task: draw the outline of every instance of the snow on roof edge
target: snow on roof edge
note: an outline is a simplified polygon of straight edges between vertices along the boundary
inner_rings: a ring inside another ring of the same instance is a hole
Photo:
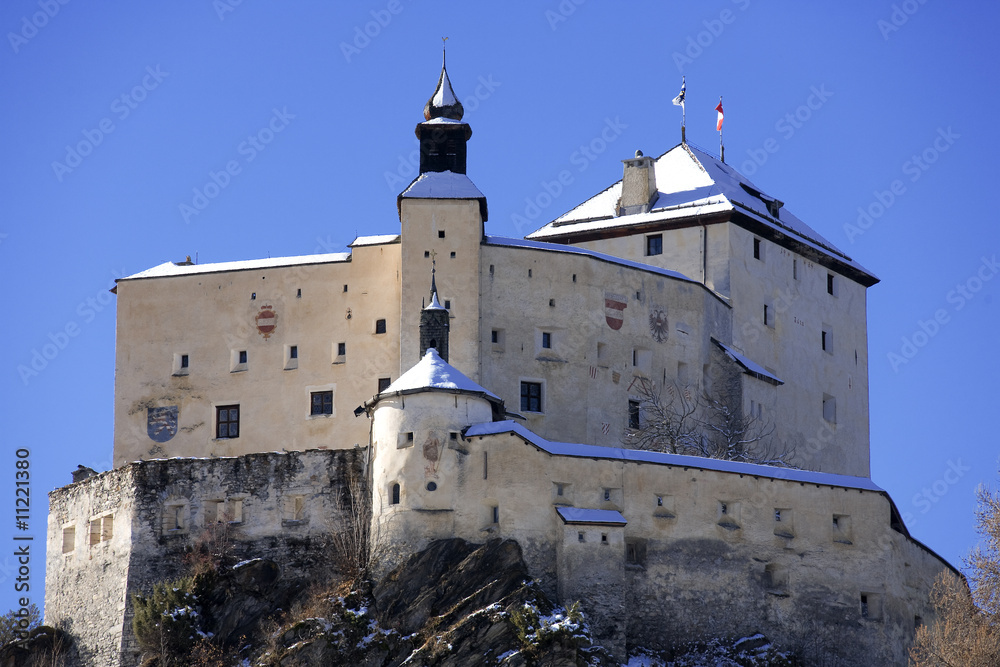
[[[274,268],[287,266],[306,265],[346,262],[351,260],[351,253],[333,253],[236,261],[201,264],[178,264],[168,261],[140,272],[117,279],[116,283],[125,280],[192,275],[220,272]]]
[[[757,476],[782,480],[887,493],[868,478],[830,473],[786,468],[700,457],[575,443],[566,443],[550,441],[536,434],[525,427],[510,420],[472,425],[466,432],[467,437],[491,435],[513,432],[529,443],[551,455],[627,461],[686,467]]]

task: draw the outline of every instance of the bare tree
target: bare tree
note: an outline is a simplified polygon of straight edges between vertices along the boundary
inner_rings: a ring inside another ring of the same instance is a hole
[[[737,392],[724,389],[714,395],[694,393],[690,388],[666,383],[661,391],[650,378],[638,377],[631,387],[639,398],[638,413],[632,412],[629,427],[623,435],[623,443],[630,448],[786,467],[793,467],[790,461],[794,452],[776,441],[773,423],[755,415],[744,413]]]
[[[915,667],[986,667],[1000,664],[1000,495],[984,487],[977,489],[978,506],[976,512],[978,530],[984,539],[984,543],[975,548],[966,560],[971,588],[963,581],[949,572],[941,573],[932,590],[931,602],[937,616],[932,624],[918,628],[910,654],[911,664]]]
[[[331,538],[337,562],[343,574],[349,578],[366,578],[378,565],[384,556],[386,549],[386,541],[380,529],[381,524],[373,521],[372,501],[370,487],[363,472],[352,466],[347,473],[346,483],[337,502],[338,515],[337,524]]]

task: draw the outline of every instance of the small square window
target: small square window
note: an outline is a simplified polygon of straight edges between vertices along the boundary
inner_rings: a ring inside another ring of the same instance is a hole
[[[542,332],[541,337],[541,344],[542,348],[547,349],[551,349],[552,345],[551,342],[551,333],[547,332]]]
[[[578,532],[578,541],[582,543],[585,542],[585,534],[582,532]]]
[[[491,343],[496,344],[500,343],[499,342],[499,334],[498,330],[494,329],[491,332]]]
[[[289,351],[289,358],[292,359],[297,359],[298,357],[298,350],[296,345],[291,345]]]
[[[655,235],[650,235],[646,237],[646,255],[649,256],[658,255],[662,254],[662,234],[657,234]]]
[[[602,533],[601,538],[601,543],[604,544],[608,544],[608,537],[607,533]]]
[[[311,392],[311,402],[310,415],[332,415],[333,411],[333,393],[331,389],[325,391]]]
[[[450,310],[451,308],[451,301],[449,300],[445,300],[444,302],[444,306],[446,310]]]
[[[450,258],[454,258],[456,257],[456,253],[455,251],[451,251],[450,254]]]
[[[349,285],[345,284],[343,286],[343,292],[346,293],[348,292],[348,286]]]
[[[216,425],[217,423],[216,436],[219,439],[226,439],[239,437],[240,425],[240,409],[239,405],[229,405],[216,407]]]
[[[521,381],[520,399],[521,410],[531,412],[542,412],[542,387],[540,382],[533,382]]]
[[[189,355],[182,353],[180,361],[180,369],[189,369]]]
[[[375,334],[386,334],[386,319],[377,319],[375,325]]]
[[[346,342],[339,342],[337,345],[337,356],[346,356]]]
[[[609,501],[611,500],[611,490],[609,489],[604,489],[603,493],[604,501],[608,502]]]
[[[75,526],[63,527],[62,553],[72,553],[75,549]]]
[[[831,330],[829,326],[825,326],[821,332],[821,346],[822,350],[828,352],[832,353],[833,346],[832,345],[832,335]]]
[[[390,386],[391,382],[391,378],[378,378],[378,393],[385,391]]]
[[[446,234],[444,230],[439,230],[438,233],[438,238],[442,238],[441,239],[445,238]]]
[[[248,354],[246,350],[241,350],[238,354],[238,364],[248,364]]]
[[[555,299],[549,299],[549,307],[555,307]]]

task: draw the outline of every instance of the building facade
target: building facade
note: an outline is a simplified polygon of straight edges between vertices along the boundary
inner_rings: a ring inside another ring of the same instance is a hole
[[[362,452],[372,489],[374,528],[406,553],[442,537],[518,539],[533,575],[562,602],[583,601],[599,638],[622,656],[630,645],[663,648],[681,641],[762,631],[775,640],[845,656],[857,664],[902,664],[916,625],[931,617],[926,597],[934,577],[949,565],[909,536],[889,496],[869,479],[866,289],[878,279],[720,160],[682,143],[655,159],[640,154],[623,161],[623,179],[522,240],[487,235],[487,199],[465,172],[470,129],[444,69],[417,131],[421,174],[398,196],[399,233],[356,238],[347,253],[199,265],[170,262],[119,280],[113,470],[53,492],[49,523],[46,616],[49,624],[77,618],[82,608],[109,622],[84,631],[94,647],[110,637],[124,664],[130,664],[129,594],[151,584],[150,559],[174,557],[187,527],[233,522],[246,552],[274,553],[305,529],[315,540],[337,528],[329,496],[342,482],[347,453]],[[765,426],[796,470],[627,449],[646,418],[641,408],[649,386],[676,396],[723,397],[736,412]],[[307,525],[287,518],[308,498],[318,498]],[[235,472],[241,465],[260,468],[250,477]],[[65,592],[83,586],[90,597]]]

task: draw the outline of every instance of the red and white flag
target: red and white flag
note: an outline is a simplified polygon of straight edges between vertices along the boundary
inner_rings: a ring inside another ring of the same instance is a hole
[[[717,121],[717,131],[721,131],[722,126],[724,117],[721,96],[720,101],[718,105],[715,110],[718,112]]]

